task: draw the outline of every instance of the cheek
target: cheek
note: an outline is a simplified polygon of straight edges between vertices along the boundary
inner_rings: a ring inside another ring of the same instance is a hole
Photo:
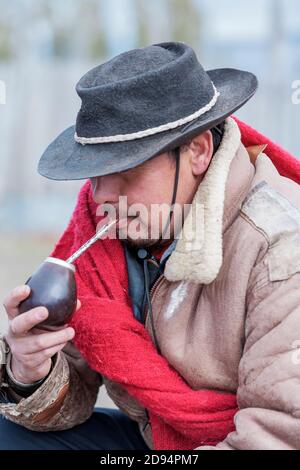
[[[128,205],[135,204],[143,204],[147,205],[149,201],[149,194],[151,200],[151,192],[149,191],[149,187],[145,178],[136,178],[132,181],[128,182],[128,184],[126,184],[126,192],[128,203]]]
[[[147,175],[147,177],[141,178],[139,182],[133,187],[132,194],[134,200],[142,203],[146,205],[155,204],[170,203],[173,188],[172,183],[168,177],[164,177],[162,173],[157,173],[152,175]]]

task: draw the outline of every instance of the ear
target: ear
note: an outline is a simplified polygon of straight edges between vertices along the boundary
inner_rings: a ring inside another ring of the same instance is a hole
[[[198,176],[204,173],[207,169],[210,163],[211,159],[213,155],[213,139],[212,134],[210,130],[208,130],[199,135],[192,139],[189,147],[190,157],[190,163],[193,175]]]

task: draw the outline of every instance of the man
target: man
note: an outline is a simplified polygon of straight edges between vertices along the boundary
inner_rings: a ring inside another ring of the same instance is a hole
[[[190,449],[300,449],[299,392],[298,387],[300,371],[295,351],[300,331],[300,190],[295,181],[281,176],[261,145],[246,149],[242,143],[240,129],[230,115],[250,99],[258,85],[252,73],[230,69],[204,71],[192,49],[183,43],[162,43],[122,54],[87,73],[78,83],[77,91],[83,102],[75,125],[62,133],[46,150],[39,163],[39,172],[46,177],[59,180],[90,179],[81,191],[71,223],[52,255],[63,257],[90,235],[88,221],[94,205],[111,207],[121,217],[120,196],[126,196],[128,204],[125,223],[118,232],[126,262],[129,287],[125,290],[119,240],[101,241],[77,267],[80,299],[73,326],[44,334],[36,325],[48,315],[43,306],[18,315],[18,304],[30,294],[21,286],[10,292],[4,302],[10,325],[2,346],[7,352],[7,363],[1,370],[3,398],[0,411],[7,419],[0,422],[0,448],[148,449],[163,446],[165,441],[159,440],[158,423],[169,428],[169,448],[179,448],[179,435],[189,437]],[[103,383],[120,410],[93,410],[99,387]],[[144,325],[153,342],[151,348],[145,336],[142,349],[137,341],[126,347],[125,339],[137,332],[142,338]],[[158,219],[146,218],[156,204],[169,206]],[[129,207],[142,202],[147,212],[132,215]],[[125,308],[127,289],[131,300],[130,319]],[[111,345],[118,347],[119,340],[124,352],[114,356]],[[175,205],[183,210],[188,205],[180,224]],[[159,380],[160,368],[164,370],[166,384]],[[198,404],[199,422],[191,417]],[[121,315],[134,326],[127,330]],[[179,411],[187,421],[180,427]],[[166,370],[165,360],[178,374]],[[185,392],[192,400],[180,401]],[[175,398],[169,393],[176,382],[175,393]],[[203,418],[211,412],[214,420]],[[235,393],[239,410],[234,408]]]

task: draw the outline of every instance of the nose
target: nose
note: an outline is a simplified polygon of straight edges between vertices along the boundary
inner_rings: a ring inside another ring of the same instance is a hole
[[[94,177],[90,178],[92,188],[93,192],[93,197],[94,201],[98,204],[114,204],[118,203],[118,199],[120,194],[120,179],[117,174],[113,174],[115,175],[110,175]]]

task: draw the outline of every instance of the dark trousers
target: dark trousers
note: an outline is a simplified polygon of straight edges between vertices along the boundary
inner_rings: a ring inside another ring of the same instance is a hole
[[[149,450],[140,433],[138,424],[118,409],[96,408],[91,417],[84,423],[69,430],[50,432],[35,432],[14,423],[0,416],[0,450],[145,450]]]

